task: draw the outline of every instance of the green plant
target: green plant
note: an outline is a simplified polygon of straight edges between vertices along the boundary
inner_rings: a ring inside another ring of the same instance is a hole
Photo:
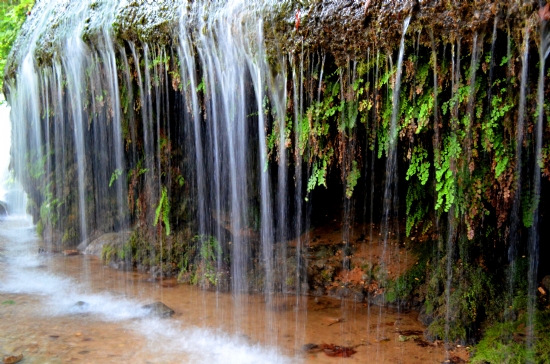
[[[459,158],[462,152],[461,144],[456,135],[452,135],[446,138],[443,151],[441,153],[441,163],[435,162],[436,170],[436,187],[437,195],[435,209],[438,210],[442,207],[445,212],[448,212],[452,205],[454,204],[457,193],[457,183],[454,172],[452,164]]]
[[[175,179],[176,179],[177,184],[181,187],[183,187],[183,186],[185,182],[185,180],[183,176],[181,175],[177,175]]]
[[[331,149],[328,153],[323,156],[321,160],[314,163],[312,172],[307,185],[307,192],[310,192],[317,186],[323,185],[325,188],[327,187],[326,182],[327,169],[331,159],[333,155],[333,150]],[[306,199],[307,202],[307,196]]]
[[[178,276],[178,281],[184,281],[188,279],[189,283],[193,285],[198,284],[205,286],[211,285],[216,286],[219,280],[219,273],[217,269],[217,265],[218,259],[221,255],[221,247],[215,237],[207,235],[197,235],[192,238],[190,243],[181,256],[178,265],[180,272]]]
[[[161,192],[161,196],[155,212],[154,226],[158,226],[159,220],[162,221],[165,227],[167,236],[170,235],[170,224],[169,220],[170,208],[170,203],[166,187],[162,187]]]
[[[412,155],[410,164],[406,174],[406,180],[409,180],[413,176],[417,176],[421,184],[421,185],[425,185],[428,180],[429,176],[429,171],[431,164],[427,159],[428,157],[428,152],[421,146],[415,146],[412,151]]]
[[[43,236],[44,229],[44,225],[41,219],[40,218],[37,222],[36,227],[36,232],[38,236]]]
[[[122,173],[122,170],[118,169],[116,169],[112,174],[110,179],[109,186],[110,188],[114,182],[119,178]]]
[[[102,246],[101,257],[102,261],[106,262],[110,262],[115,259],[117,255],[117,251],[116,250],[112,245],[108,244]]]
[[[346,180],[346,196],[348,199],[352,197],[353,191],[355,187],[357,184],[357,182],[361,175],[360,171],[357,165],[357,164],[356,160],[352,161],[352,169],[348,174]]]
[[[216,285],[217,281],[216,267],[214,265],[216,262],[218,257],[221,253],[221,248],[217,240],[212,236],[197,236],[194,238],[201,241],[200,253],[200,257],[204,266],[204,276],[211,284]]]
[[[430,253],[424,245],[416,248],[413,254],[419,260],[412,267],[400,276],[394,279],[389,280],[386,285],[385,295],[385,300],[390,303],[406,301],[410,299],[417,289],[425,283],[426,279],[426,271],[428,259],[430,258]]]
[[[202,79],[198,86],[197,84],[196,92],[201,92],[206,93],[206,83],[205,78],[202,78]]]
[[[426,189],[419,183],[411,183],[408,188],[406,199],[406,237],[410,236],[411,231],[413,227],[417,226],[418,223],[424,220],[428,213],[429,209],[428,204],[425,203],[426,197]]]
[[[518,320],[498,323],[486,329],[484,333],[483,337],[475,347],[474,353],[471,359],[471,363],[476,364],[488,363],[491,364],[517,364],[529,362],[542,364],[550,362],[550,311],[537,311],[535,321],[535,340],[532,348],[527,348],[525,341],[526,335],[527,313],[521,314]]]
[[[8,2],[4,1],[0,2],[0,89],[1,91],[4,78],[4,71],[8,55],[23,23],[34,5],[34,0],[16,0]]]

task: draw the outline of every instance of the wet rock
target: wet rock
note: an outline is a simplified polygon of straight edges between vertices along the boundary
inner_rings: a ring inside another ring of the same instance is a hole
[[[325,291],[324,287],[316,287],[312,290],[311,291],[311,295],[316,297],[320,297],[325,295]]]
[[[362,289],[358,287],[344,287],[340,286],[338,287],[334,287],[328,290],[328,296],[340,299],[344,298],[347,299],[351,299],[356,302],[363,302],[365,298],[365,295]]]
[[[79,301],[70,307],[69,311],[73,314],[80,314],[84,313],[88,310],[89,306],[90,305],[86,302],[82,301]]]
[[[160,302],[156,302],[142,306],[143,309],[149,310],[148,317],[152,317],[163,318],[171,317],[175,312],[170,308],[163,303],[159,301]]]
[[[104,232],[98,230],[94,230],[93,232],[89,234],[87,238],[80,243],[76,248],[80,253],[84,253],[85,249],[89,246],[91,242],[95,240],[105,234]]]
[[[424,339],[429,343],[434,343],[436,341],[437,337],[436,337],[431,333],[429,329],[426,329],[424,332]]]
[[[51,226],[46,226],[44,229],[42,237],[44,243],[51,249],[52,246],[57,246],[61,243],[63,238],[63,234],[60,232],[51,228]]]
[[[131,232],[127,231],[122,232],[117,232],[104,234],[99,237],[91,242],[84,250],[84,254],[89,255],[101,256],[102,251],[104,246],[110,246],[116,249],[121,248],[128,240],[130,238]]]
[[[1,201],[0,202],[0,217],[8,215],[8,209],[5,203]]]
[[[376,294],[372,294],[371,292],[367,298],[369,303],[372,305],[379,306],[385,306],[386,304],[385,294],[384,293]]]
[[[150,274],[155,278],[162,278],[173,277],[177,275],[178,273],[178,269],[176,265],[174,264],[163,264],[160,266],[152,266],[150,269]]]
[[[318,345],[313,343],[310,343],[303,345],[302,348],[303,351],[309,353],[313,353],[321,351],[321,347]]]
[[[543,288],[548,292],[550,292],[550,275],[548,275],[544,277],[541,282]]]
[[[126,271],[132,271],[133,269],[133,265],[130,261],[116,260],[117,261],[113,260],[109,262],[109,266],[112,268],[119,270]]]
[[[355,303],[356,302],[359,303],[364,302],[366,296],[365,295],[363,291],[363,290],[356,289],[352,289],[351,292],[351,297]]]
[[[418,318],[418,322],[419,321],[425,326],[429,326],[434,320],[434,318],[432,314],[428,314],[426,311],[426,307],[423,305],[420,310]]]

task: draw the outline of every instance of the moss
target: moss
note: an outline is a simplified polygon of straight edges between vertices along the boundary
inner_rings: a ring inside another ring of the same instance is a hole
[[[182,253],[178,265],[180,272],[177,279],[181,282],[187,282],[194,285],[197,284],[204,288],[213,287],[217,286],[221,277],[221,273],[218,269],[218,258],[221,254],[221,248],[218,241],[213,236],[196,235],[190,240],[188,245],[180,251]]]
[[[480,267],[461,262],[457,262],[452,265],[452,276],[450,292],[446,293],[447,281],[445,270],[439,267],[445,267],[446,255],[439,264],[432,276],[428,282],[426,300],[426,311],[434,317],[432,324],[428,327],[428,331],[433,338],[464,342],[475,338],[476,330],[480,323],[486,321],[493,322],[503,310],[503,298],[498,292],[499,283],[495,278]],[[448,315],[448,333],[445,326]]]
[[[38,236],[42,237],[43,235],[44,230],[44,226],[42,221],[43,220],[39,219],[36,225],[36,231]]]
[[[488,363],[491,364],[501,364],[524,363],[528,362],[540,364],[550,362],[550,311],[537,311],[535,321],[534,346],[528,349],[525,342],[526,338],[526,330],[527,316],[525,313],[521,315],[518,320],[509,322],[502,322],[488,328],[485,332],[483,337],[475,347],[473,356],[471,358],[471,363],[476,364]]]
[[[77,241],[78,235],[73,227],[69,227],[64,231],[61,242],[63,246],[67,246],[74,245]]]
[[[101,254],[101,258],[103,262],[109,263],[114,259],[116,258],[116,249],[111,245],[104,245],[102,248]]]

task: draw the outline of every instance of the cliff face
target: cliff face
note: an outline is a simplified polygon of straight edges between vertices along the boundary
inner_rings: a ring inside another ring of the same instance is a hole
[[[131,257],[129,265],[154,267],[197,283],[196,276],[208,277],[202,283],[240,290],[324,291],[327,281],[307,277],[305,244],[309,227],[330,215],[342,220],[342,263],[336,270],[374,270],[352,258],[351,231],[362,221],[362,241],[376,224],[381,246],[402,249],[404,243],[418,246],[424,266],[413,276],[377,278],[377,286],[394,300],[424,302],[432,321],[432,335],[465,338],[473,328],[501,308],[485,313],[483,306],[504,299],[495,287],[516,286],[530,292],[547,267],[538,268],[540,227],[547,221],[544,212],[549,172],[548,125],[547,9],[534,2],[368,1],[307,1],[210,3],[206,2],[93,0],[87,1],[38,1],[19,37],[6,68],[5,92],[12,107],[14,126],[13,166],[30,196],[30,209],[42,235],[53,245],[73,245],[104,232],[132,227],[136,230],[125,249],[108,255]],[[319,263],[318,274],[340,275]],[[527,255],[532,263],[530,270],[518,258]],[[361,293],[370,283],[358,280]],[[293,258],[287,259],[289,245]]]
[[[407,16],[412,15],[411,32],[420,32],[421,44],[431,47],[430,32],[434,33],[436,42],[449,43],[460,39],[470,46],[475,33],[491,33],[495,17],[500,18],[499,29],[512,33],[519,45],[523,36],[523,28],[528,27],[534,30],[539,29],[539,10],[542,6],[536,1],[503,1],[499,2],[483,1],[456,3],[444,0],[420,1],[301,1],[286,0],[272,4],[258,2],[249,4],[243,8],[250,25],[262,20],[268,54],[272,56],[278,51],[291,52],[303,49],[331,53],[340,65],[348,59],[363,58],[369,49],[395,50],[402,30],[402,22]],[[118,42],[142,42],[168,46],[178,42],[182,27],[195,37],[200,37],[200,24],[206,25],[209,20],[220,21],[231,6],[196,3],[186,3],[174,0],[155,1],[137,0],[123,2],[99,1],[65,2],[38,1],[20,35],[6,68],[6,79],[12,79],[29,47],[36,45],[35,56],[38,63],[50,64],[71,32],[77,31],[88,44],[95,44],[108,33]]]

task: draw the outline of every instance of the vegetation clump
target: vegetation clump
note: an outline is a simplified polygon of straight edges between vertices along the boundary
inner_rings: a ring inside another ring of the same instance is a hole
[[[4,71],[10,51],[19,33],[20,28],[28,15],[29,15],[34,4],[34,0],[19,0],[10,2],[4,1],[0,2],[0,91],[4,80]]]

